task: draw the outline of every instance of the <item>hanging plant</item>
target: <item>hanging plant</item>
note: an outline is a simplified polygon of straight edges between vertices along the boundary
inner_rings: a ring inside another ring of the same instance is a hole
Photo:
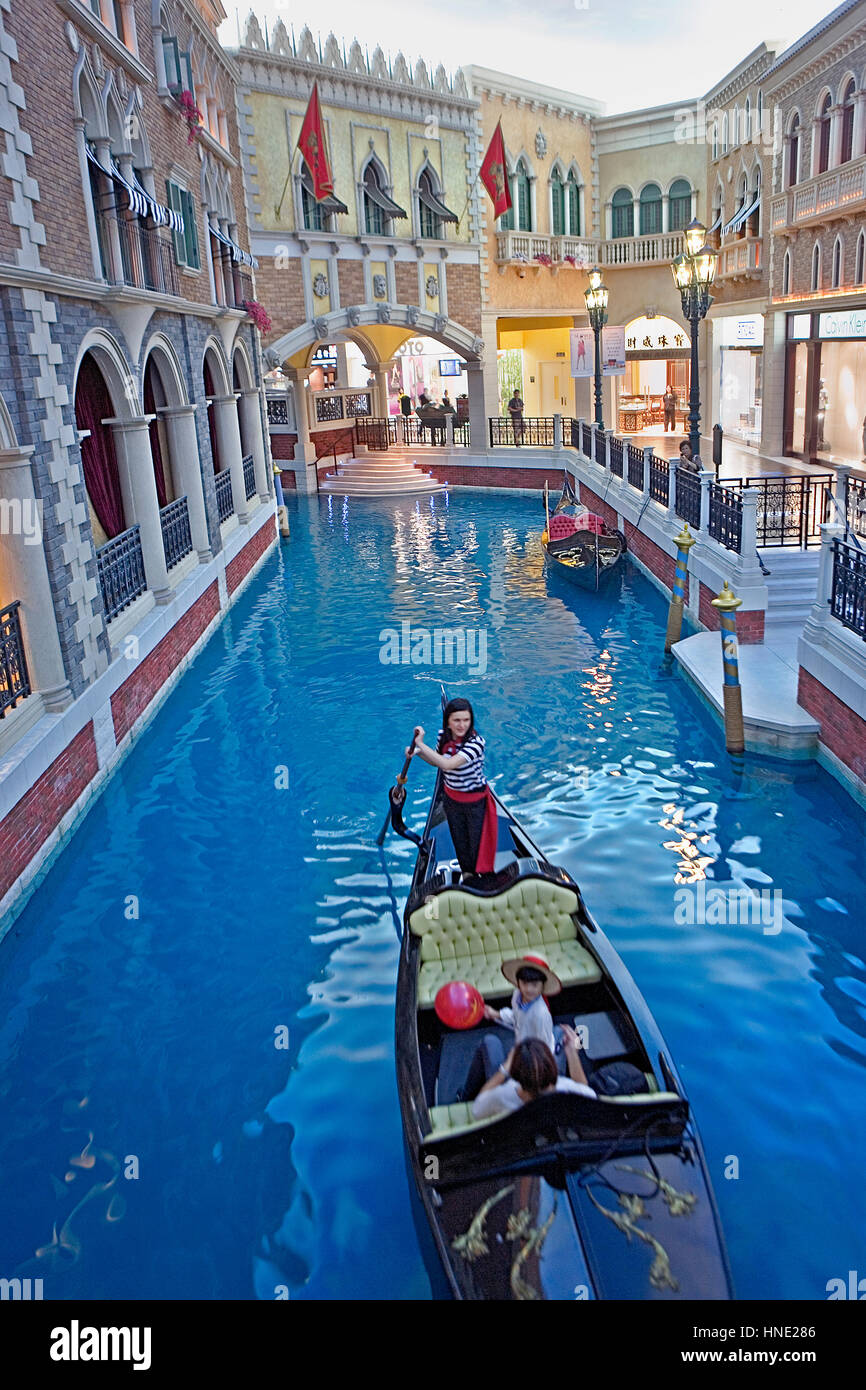
[[[576,258],[572,255],[567,254],[563,258],[564,261],[569,264],[573,267],[577,267],[577,262]]]
[[[271,330],[272,324],[272,320],[261,304],[256,301],[244,301],[243,306],[249,316],[262,334],[266,334]]]
[[[188,144],[194,143],[199,127],[203,124],[203,114],[197,106],[193,95],[189,90],[185,90],[176,97],[182,115],[188,126]]]
[[[552,266],[553,263],[550,255],[546,253],[539,253],[534,258],[539,264],[546,266]]]

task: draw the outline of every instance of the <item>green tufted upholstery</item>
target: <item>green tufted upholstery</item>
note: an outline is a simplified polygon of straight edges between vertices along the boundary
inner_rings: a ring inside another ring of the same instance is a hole
[[[597,982],[602,974],[591,954],[577,940],[572,914],[578,909],[578,899],[574,890],[542,880],[526,878],[494,898],[482,898],[457,890],[447,890],[434,898],[435,917],[427,906],[418,908],[410,917],[411,931],[421,938],[418,1007],[431,1007],[441,985],[460,978],[474,985],[484,997],[511,994],[511,987],[501,974],[502,961],[528,953],[541,955],[565,985]]]
[[[438,1138],[446,1134],[457,1135],[479,1129],[497,1121],[514,1112],[507,1112],[477,1120],[473,1119],[471,1105],[463,1103],[430,1107],[431,1130],[424,1138]],[[605,1104],[618,1105],[639,1105],[657,1102],[676,1101],[680,1099],[674,1092],[656,1092],[612,1097],[599,1096],[598,1100]]]

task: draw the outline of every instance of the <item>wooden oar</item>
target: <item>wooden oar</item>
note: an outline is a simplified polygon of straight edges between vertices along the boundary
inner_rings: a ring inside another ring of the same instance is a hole
[[[391,822],[393,811],[402,806],[406,796],[405,787],[408,777],[408,772],[412,761],[411,756],[406,756],[402,769],[397,777],[395,786],[389,790],[389,809],[385,820],[376,840],[376,844],[380,846],[384,843],[388,827]],[[414,747],[415,739],[414,730],[409,746]]]

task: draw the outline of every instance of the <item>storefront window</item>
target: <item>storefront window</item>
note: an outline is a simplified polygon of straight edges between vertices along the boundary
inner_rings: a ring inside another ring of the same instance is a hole
[[[761,436],[761,378],[762,352],[730,347],[721,349],[721,383],[720,422],[725,433],[750,442],[756,442]]]
[[[858,341],[821,343],[816,420],[816,454],[820,459],[837,462],[859,463],[864,456],[863,433],[866,422],[866,343]]]
[[[807,343],[798,342],[795,349],[792,379],[792,441],[791,445],[793,452],[803,454],[805,447],[807,358],[808,354]]]

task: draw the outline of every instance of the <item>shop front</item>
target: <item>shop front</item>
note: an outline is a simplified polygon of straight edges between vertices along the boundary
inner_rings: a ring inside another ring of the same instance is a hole
[[[689,337],[686,328],[664,316],[641,316],[625,326],[626,374],[617,380],[616,418],[618,433],[632,435],[643,432],[656,435],[668,428],[678,430],[685,429],[688,416],[690,357]]]
[[[866,305],[838,311],[787,314],[784,437],[784,454],[809,462],[830,465],[847,464],[859,467],[866,459]]]
[[[763,350],[764,322],[761,314],[722,317],[713,320],[714,346],[719,352],[719,399],[716,417],[726,435],[756,446],[760,442],[762,423]]]

